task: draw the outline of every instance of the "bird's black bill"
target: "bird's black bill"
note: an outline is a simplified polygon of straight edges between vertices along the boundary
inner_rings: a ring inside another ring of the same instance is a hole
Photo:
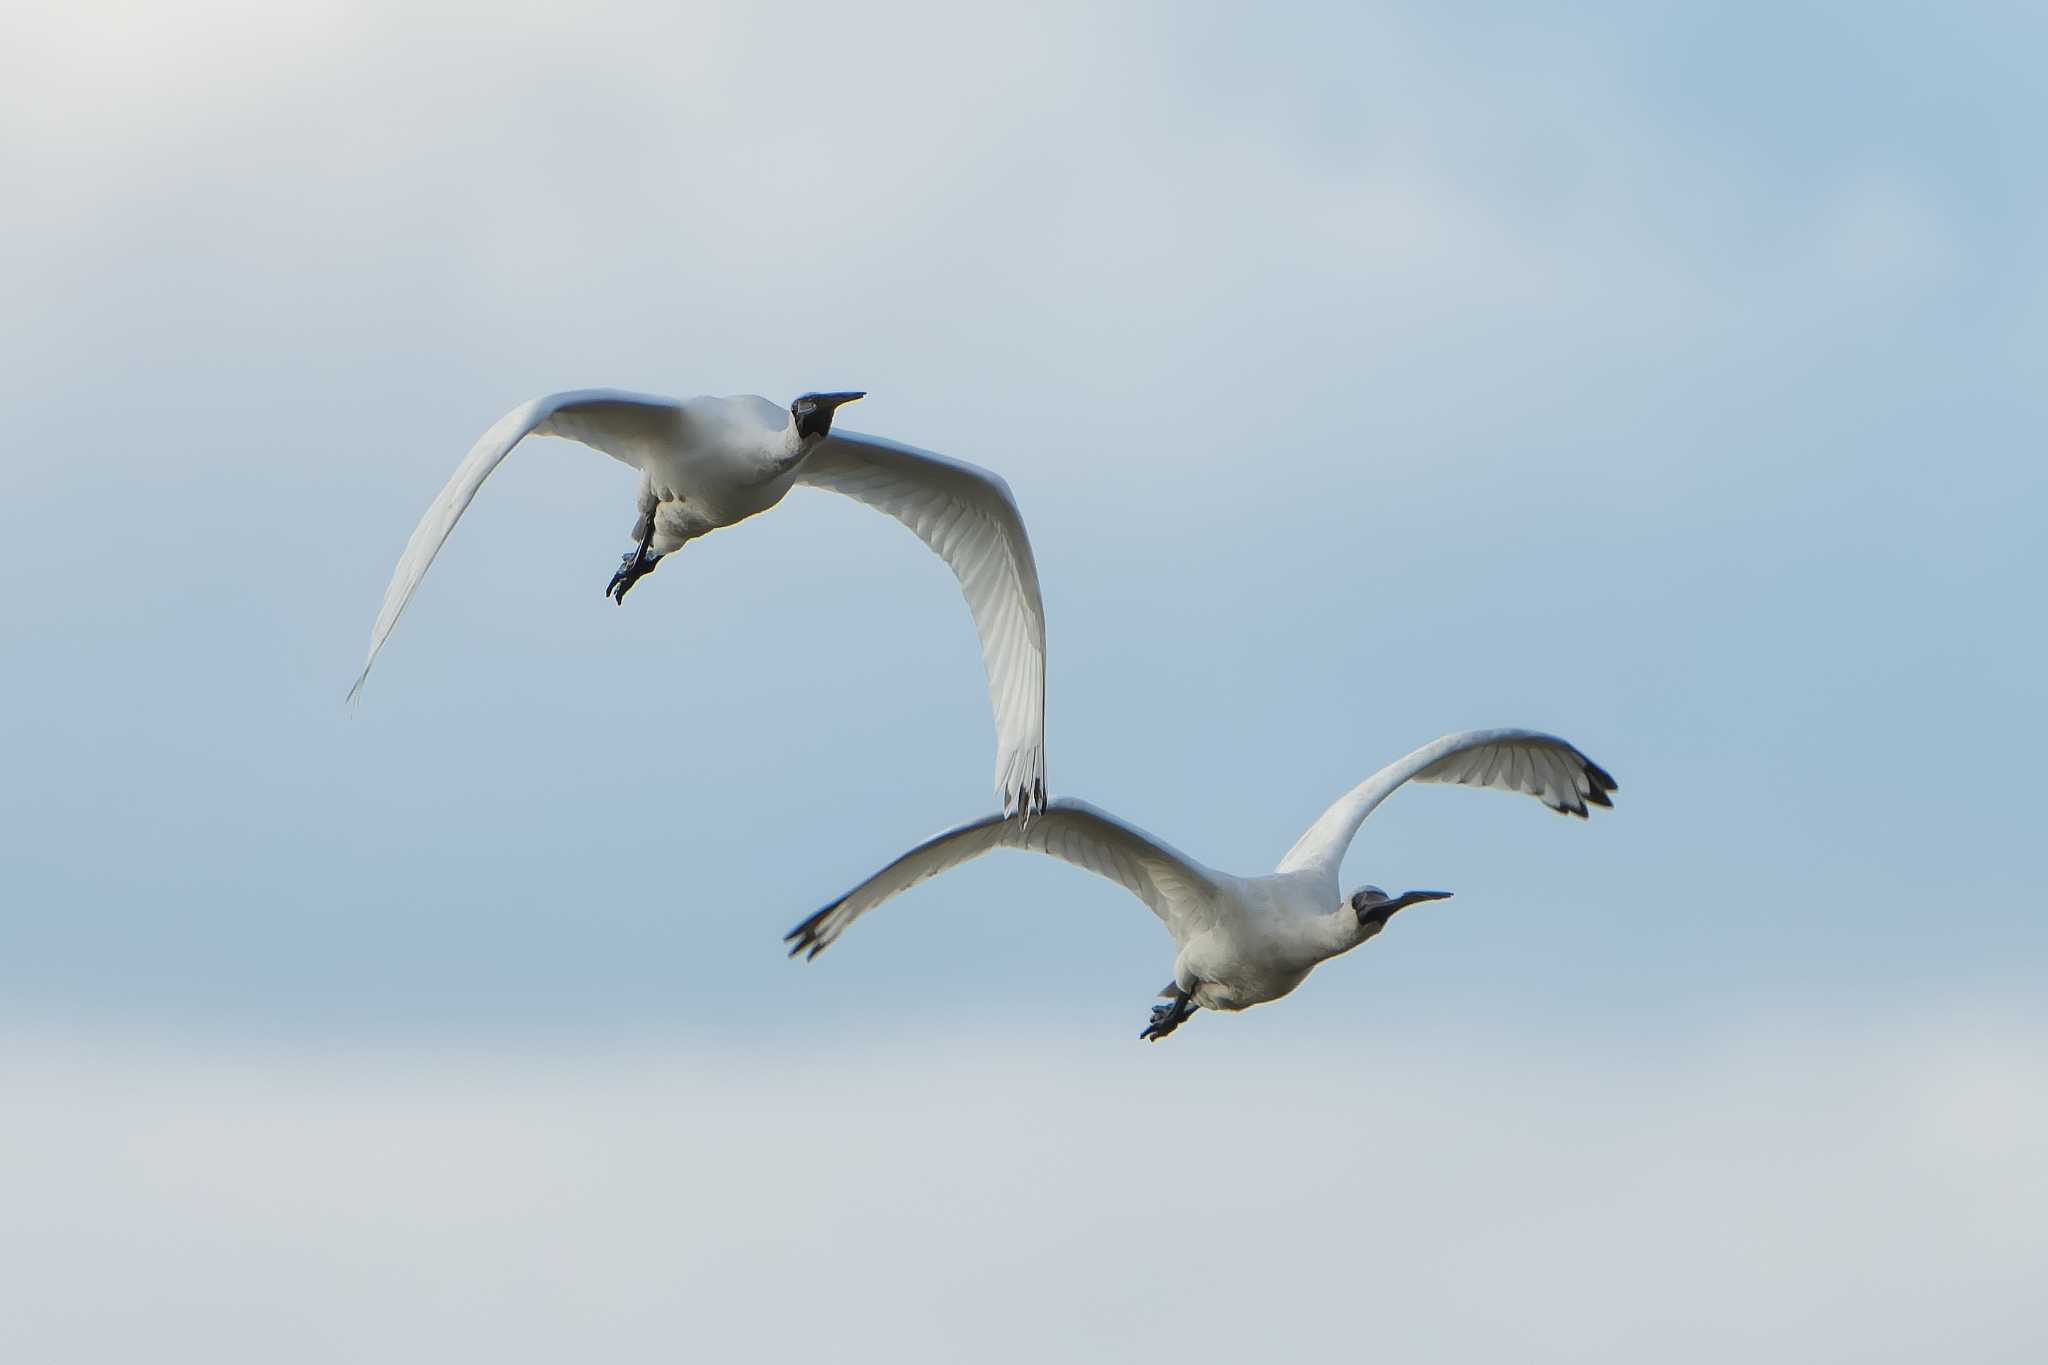
[[[1360,907],[1356,912],[1361,925],[1377,923],[1383,925],[1393,914],[1410,905],[1430,901],[1448,899],[1453,893],[1438,891],[1409,891],[1399,896]]]

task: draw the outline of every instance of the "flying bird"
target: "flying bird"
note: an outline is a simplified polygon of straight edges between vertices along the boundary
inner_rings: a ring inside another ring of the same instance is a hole
[[[1117,882],[1143,902],[1160,919],[1178,947],[1172,977],[1140,1038],[1156,1041],[1169,1035],[1198,1008],[1236,1012],[1292,993],[1316,966],[1379,935],[1393,915],[1409,905],[1448,898],[1447,891],[1409,891],[1395,897],[1370,884],[1342,897],[1338,879],[1342,858],[1365,819],[1395,789],[1410,781],[1459,784],[1532,794],[1554,811],[1586,818],[1589,805],[1608,807],[1616,784],[1607,772],[1563,739],[1524,729],[1491,729],[1450,734],[1392,763],[1341,797],[1312,824],[1269,875],[1242,878],[1207,868],[1158,838],[1087,802],[1061,798],[1030,824],[993,815],[950,829],[923,842],[814,914],[785,936],[791,954],[815,958],[865,912],[936,875],[1001,847],[1042,852]]]
[[[632,548],[608,583],[605,595],[620,604],[635,584],[691,540],[767,511],[798,483],[844,494],[898,519],[948,563],[958,578],[978,633],[997,730],[996,785],[1005,813],[1035,814],[1045,804],[1044,709],[1045,627],[1035,562],[1018,507],[1004,479],[976,466],[881,438],[831,430],[836,409],[865,395],[859,392],[807,393],[785,407],[758,396],[670,398],[609,390],[580,390],[539,397],[508,413],[481,436],[415,528],[396,568],[371,634],[368,657],[348,696],[357,697],[381,648],[455,525],[493,469],[528,435],[558,436],[595,448],[641,473]]]

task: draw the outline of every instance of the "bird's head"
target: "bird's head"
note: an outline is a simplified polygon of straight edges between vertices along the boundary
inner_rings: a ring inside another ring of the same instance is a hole
[[[1360,888],[1350,896],[1346,909],[1354,921],[1361,943],[1379,933],[1394,914],[1409,905],[1449,898],[1452,893],[1439,891],[1412,890],[1393,897],[1377,886],[1368,885]]]
[[[838,406],[865,397],[864,392],[830,392],[826,393],[808,393],[801,395],[792,402],[790,410],[799,438],[805,440],[824,437],[829,434],[835,410]]]

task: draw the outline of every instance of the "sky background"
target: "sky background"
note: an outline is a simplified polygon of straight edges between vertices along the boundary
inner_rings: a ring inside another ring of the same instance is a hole
[[[0,601],[0,1203],[0,1343],[19,1359],[95,1361],[186,1342],[217,1360],[616,1357],[934,1361],[1384,1350],[1444,1360],[2041,1359],[2048,1185],[2048,934],[2036,854],[2043,637],[2048,196],[2038,153],[2046,21],[2018,6],[1504,6],[484,6],[77,3],[25,15],[0,54]],[[1122,890],[1046,859],[992,856],[890,904],[816,964],[784,963],[779,934],[923,835],[989,809],[990,721],[971,623],[948,571],[900,527],[820,492],[691,547],[617,609],[598,596],[628,541],[633,475],[580,446],[536,441],[502,465],[444,551],[353,713],[342,706],[398,549],[474,436],[531,395],[593,384],[685,394],[867,388],[845,422],[1000,469],[1028,517],[1049,612],[1049,779],[1234,872],[1266,870],[1331,798],[1446,730],[1520,724],[1566,735],[1619,778],[1618,808],[1584,825],[1496,795],[1419,787],[1374,814],[1345,879],[1457,891],[1270,1007],[1136,1042],[1172,945]]]

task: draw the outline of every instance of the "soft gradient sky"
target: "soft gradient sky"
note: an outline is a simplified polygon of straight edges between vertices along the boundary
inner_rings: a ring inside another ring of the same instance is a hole
[[[2048,1275],[2048,1029],[2038,837],[2048,329],[2040,16],[2002,5],[1506,6],[679,6],[86,4],[23,15],[0,54],[0,417],[0,1026],[6,1037],[0,1338],[20,1359],[102,1359],[177,1340],[217,1360],[658,1357],[919,1361],[1385,1349],[1454,1360],[2040,1359],[2048,1325],[2023,1288]],[[539,441],[503,466],[449,544],[352,716],[340,706],[398,548],[474,435],[532,394],[586,385],[713,393],[866,387],[848,423],[1000,468],[1030,520],[1050,619],[1050,778],[1235,871],[1262,871],[1345,786],[1447,729],[1522,723],[1569,736],[1621,779],[1620,809],[1585,826],[1488,793],[1406,791],[1367,826],[1346,877],[1458,891],[1270,1008],[1136,1044],[1171,945],[1123,892],[1045,859],[990,858],[904,898],[807,968],[781,960],[782,930],[921,835],[987,808],[990,725],[970,622],[948,573],[902,529],[822,493],[696,545],[617,610],[598,596],[627,540],[633,476],[579,447]]]

